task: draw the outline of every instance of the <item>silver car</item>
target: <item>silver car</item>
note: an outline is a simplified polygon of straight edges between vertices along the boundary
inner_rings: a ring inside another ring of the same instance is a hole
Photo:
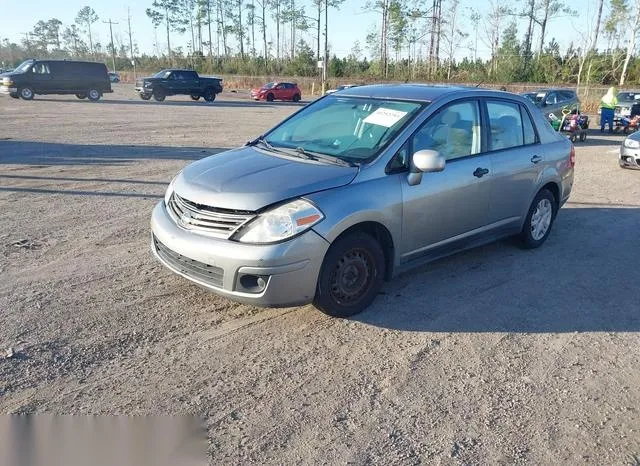
[[[360,86],[335,93],[315,101],[243,147],[208,157],[187,166],[169,185],[164,199],[154,209],[151,221],[153,254],[170,270],[230,299],[260,306],[293,306],[312,302],[318,309],[333,316],[350,316],[370,306],[386,280],[411,267],[507,236],[517,235],[525,248],[538,248],[547,238],[558,210],[567,200],[572,190],[575,154],[571,143],[552,129],[531,101],[523,97],[489,90],[415,85]]]
[[[640,132],[635,132],[628,136],[623,142],[620,149],[619,162],[620,167],[625,168],[629,168],[640,169]]]

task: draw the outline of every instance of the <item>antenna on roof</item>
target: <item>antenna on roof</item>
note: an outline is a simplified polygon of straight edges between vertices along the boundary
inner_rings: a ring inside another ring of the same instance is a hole
[[[482,81],[480,81],[477,85],[476,83],[475,88],[477,88],[485,82],[483,79]]]

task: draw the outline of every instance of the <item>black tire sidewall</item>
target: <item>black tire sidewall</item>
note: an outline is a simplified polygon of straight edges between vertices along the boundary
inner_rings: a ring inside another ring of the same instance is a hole
[[[270,102],[274,101],[274,95],[272,94],[268,94],[266,97],[266,101]]]
[[[552,229],[558,209],[557,201],[552,193],[546,189],[542,189],[536,196],[531,204],[526,217],[520,237],[523,248],[532,249],[541,246],[547,239]],[[552,209],[552,218],[549,227],[543,237],[538,240],[534,239],[531,234],[531,219],[539,202],[545,198],[551,201]]]
[[[313,302],[314,306],[324,313],[334,317],[347,317],[352,316],[364,310],[373,303],[383,284],[386,264],[383,250],[378,241],[368,234],[363,232],[355,232],[336,240],[331,246],[325,256],[318,280],[315,297]],[[345,253],[354,248],[365,249],[373,259],[375,268],[374,276],[368,285],[368,289],[356,304],[344,305],[334,300],[329,290],[332,273],[337,263]]]
[[[158,89],[153,91],[153,97],[156,101],[161,102],[165,100],[166,96],[164,90],[160,89]]]
[[[18,95],[24,100],[33,100],[34,96],[34,93],[33,88],[32,88],[28,86],[23,86],[25,87],[20,88],[18,92]],[[25,98],[23,95],[23,91],[26,89],[27,89],[31,91],[31,95],[29,98]]]
[[[208,102],[212,102],[215,100],[216,96],[216,94],[214,90],[210,88],[207,88],[203,94],[203,98]]]
[[[86,94],[87,99],[93,102],[97,102],[100,98],[100,93],[98,90],[94,89],[89,89]],[[91,93],[93,92],[97,93],[97,97],[93,98],[91,97]]]
[[[193,101],[197,101],[199,100],[201,96],[197,95],[190,95],[190,97]]]
[[[148,94],[140,94],[141,99],[146,101],[150,100],[152,96]]]

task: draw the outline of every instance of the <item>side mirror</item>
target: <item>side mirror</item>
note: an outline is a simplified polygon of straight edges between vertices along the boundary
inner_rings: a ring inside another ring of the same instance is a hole
[[[435,172],[444,171],[446,160],[438,151],[432,150],[420,150],[413,154],[413,159],[412,157],[413,164],[417,170],[424,173],[431,172]]]
[[[421,150],[414,153],[411,159],[411,167],[408,179],[409,185],[416,185],[421,183],[423,173],[438,172],[443,171],[446,164],[446,160],[438,151],[432,150]]]

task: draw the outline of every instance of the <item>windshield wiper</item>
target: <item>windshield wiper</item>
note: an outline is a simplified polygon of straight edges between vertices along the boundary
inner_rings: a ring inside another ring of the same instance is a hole
[[[358,166],[358,165],[350,161],[345,160],[337,157],[324,154],[316,152],[312,152],[307,150],[302,147],[298,147],[294,149],[296,153],[302,156],[306,159],[310,160],[321,161],[332,163],[343,166],[354,167]]]

